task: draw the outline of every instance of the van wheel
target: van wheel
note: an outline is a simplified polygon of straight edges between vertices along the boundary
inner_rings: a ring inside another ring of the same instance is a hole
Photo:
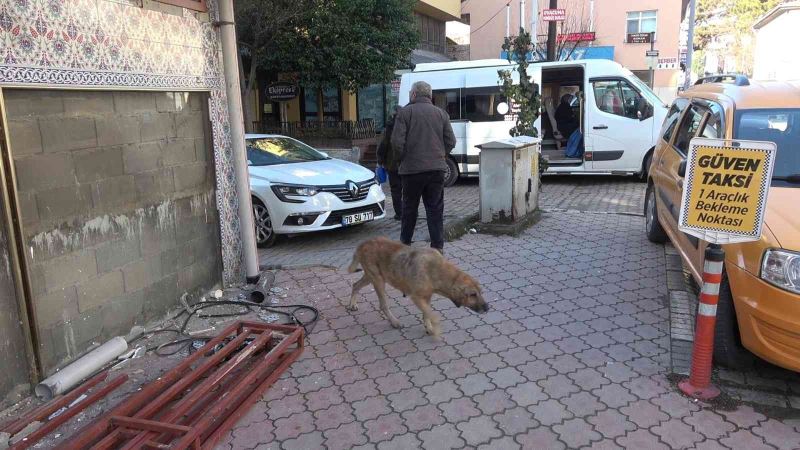
[[[654,243],[663,243],[667,241],[667,236],[659,221],[657,211],[654,185],[650,183],[647,188],[646,193],[644,213],[645,217],[646,233],[648,240]]]
[[[721,365],[733,369],[744,369],[752,366],[755,361],[755,356],[742,346],[740,334],[731,291],[727,276],[724,272],[720,286],[719,299],[717,307],[714,346],[714,360]]]
[[[449,187],[455,184],[459,176],[459,173],[457,165],[450,157],[445,159],[447,166],[447,170],[445,173],[444,187]]]
[[[652,160],[653,150],[650,150],[645,156],[642,166],[642,170],[639,174],[639,179],[643,182],[647,182],[648,180],[649,171]]]

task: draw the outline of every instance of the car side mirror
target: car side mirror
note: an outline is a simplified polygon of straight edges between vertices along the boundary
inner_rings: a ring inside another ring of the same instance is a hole
[[[678,169],[678,175],[683,178],[686,174],[686,161],[684,158],[680,163]]]
[[[640,121],[644,120],[644,115],[641,110],[637,110],[637,117]]]

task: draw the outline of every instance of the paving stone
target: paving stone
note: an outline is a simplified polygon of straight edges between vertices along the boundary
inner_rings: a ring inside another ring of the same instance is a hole
[[[671,450],[668,446],[660,442],[657,436],[644,429],[641,429],[630,432],[626,435],[615,440],[621,446],[626,449]]]
[[[408,433],[397,436],[389,441],[385,441],[378,444],[378,450],[405,450],[415,448],[420,448],[421,442],[415,435]]]
[[[701,434],[692,431],[691,427],[679,421],[674,420],[670,420],[652,428],[650,431],[660,437],[662,441],[666,443],[672,448],[691,448],[696,443],[705,439]]]
[[[581,417],[593,414],[597,411],[605,409],[605,405],[601,403],[591,394],[585,391],[582,391],[560,400],[560,402],[566,406],[568,410],[578,417]]]
[[[559,436],[561,441],[565,442],[569,448],[576,448],[588,445],[594,441],[600,440],[602,436],[593,430],[590,424],[579,418],[575,418],[564,422],[563,424],[554,426],[553,429]]]
[[[325,439],[321,431],[316,431],[314,432],[302,435],[295,439],[290,439],[282,443],[282,448],[289,450],[306,450],[316,448],[322,448],[324,440]]]
[[[356,422],[354,422],[328,430],[323,433],[325,437],[325,447],[332,450],[335,449],[349,450],[355,446],[367,443],[367,438],[364,434],[364,429],[362,425]]]
[[[352,403],[352,405],[356,419],[360,421],[364,421],[372,419],[391,412],[390,403],[384,396],[376,396],[374,397],[370,397],[363,400]]]
[[[430,430],[421,432],[418,436],[422,439],[423,443],[422,448],[453,449],[461,448],[465,445],[465,441],[460,436],[459,430],[452,424],[448,423],[448,424],[439,425],[434,427]]]
[[[759,436],[753,434],[747,430],[739,430],[720,440],[720,443],[730,448],[740,448],[750,450],[763,450],[770,449],[773,448],[764,442],[764,439]]]
[[[775,420],[769,420],[752,429],[753,433],[764,438],[767,443],[776,447],[782,450],[795,449],[800,449],[800,433],[792,427],[784,424]]]
[[[497,389],[473,397],[473,401],[477,402],[478,408],[484,415],[492,415],[498,413],[515,406],[515,405],[511,400],[509,394],[505,391]]]
[[[494,388],[495,387],[488,376],[481,373],[477,373],[460,379],[456,381],[463,393],[468,396],[472,396]]]
[[[401,412],[427,403],[426,394],[419,388],[414,387],[394,393],[388,396],[391,406],[396,411]]]
[[[541,450],[545,449],[550,450],[556,450],[565,449],[566,447],[564,443],[558,440],[558,436],[547,428],[543,427],[538,427],[524,434],[517,435],[514,440],[523,446],[521,447],[526,450]]]
[[[307,412],[293,414],[286,418],[279,419],[275,421],[275,437],[281,441],[296,438],[302,434],[311,432],[315,430],[313,413]],[[252,428],[260,429],[260,425]]]
[[[572,418],[573,414],[566,409],[564,405],[555,400],[552,399],[541,402],[534,406],[529,407],[528,410],[534,414],[534,418],[543,425],[548,426],[561,422],[565,419]]]
[[[490,373],[488,374],[491,379],[493,384],[501,388],[509,387],[519,383],[526,382],[526,378],[516,369],[512,367],[507,367]]]
[[[514,450],[521,449],[521,445],[515,442],[512,437],[506,436],[501,438],[495,439],[487,443],[483,444],[478,447],[479,450]]]
[[[710,410],[705,409],[693,413],[689,416],[683,419],[684,422],[692,426],[694,432],[699,433],[710,439],[718,439],[735,430],[736,427],[733,424],[726,422],[722,416]]]
[[[343,396],[346,402],[354,402],[373,396],[380,395],[375,382],[371,379],[364,379],[351,384],[342,386]]]
[[[429,429],[433,426],[443,424],[447,419],[435,405],[425,405],[403,412],[402,415],[405,424],[411,432],[416,432]]]
[[[408,430],[404,424],[402,419],[399,414],[395,413],[387,415],[381,416],[373,420],[367,421],[364,425],[368,433],[366,433],[370,443],[375,443],[391,439],[395,436],[404,433]]]
[[[546,394],[543,391],[542,387],[533,382],[526,382],[507,389],[507,391],[510,395],[512,400],[520,406],[524,407],[528,407],[548,398]]]
[[[476,403],[471,399],[466,397],[462,397],[443,404],[438,405],[439,408],[448,422],[455,423],[467,420],[472,417],[480,416],[482,413],[477,407]]]
[[[321,410],[314,413],[316,427],[321,430],[325,430],[340,427],[344,424],[356,421],[355,420],[354,409],[350,404],[342,403],[344,404],[335,405],[325,410]]]
[[[545,394],[552,398],[561,398],[567,396],[580,390],[571,380],[564,375],[557,375],[538,382],[538,383],[542,388]]]
[[[616,410],[610,409],[600,412],[593,416],[587,418],[588,422],[594,425],[596,431],[600,432],[604,436],[612,439],[625,434],[625,433],[636,429],[636,425],[626,419],[626,417]]]
[[[650,428],[661,423],[661,422],[669,419],[669,416],[663,412],[656,406],[644,400],[639,400],[621,408],[620,411],[627,416],[629,420],[641,428]]]
[[[423,390],[426,394],[429,401],[434,404],[437,404],[451,400],[462,396],[463,394],[453,380],[440,381],[429,386],[423,387]]]
[[[632,401],[636,400],[637,398],[621,385],[617,384],[608,384],[597,389],[591,392],[603,403],[612,408],[618,408],[627,404]]]
[[[490,417],[486,416],[480,416],[458,424],[457,427],[461,432],[461,437],[471,446],[475,446],[501,436],[502,434]]]

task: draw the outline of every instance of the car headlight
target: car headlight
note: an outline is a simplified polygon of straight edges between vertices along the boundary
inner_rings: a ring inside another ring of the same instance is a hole
[[[780,288],[796,293],[800,293],[800,253],[772,249],[766,251],[763,258],[761,272],[761,278],[766,281]]]
[[[288,198],[289,196],[308,197],[316,195],[318,191],[316,187],[310,186],[288,185],[282,185],[272,185],[271,188],[277,197],[282,201],[292,203],[302,203],[304,200]]]

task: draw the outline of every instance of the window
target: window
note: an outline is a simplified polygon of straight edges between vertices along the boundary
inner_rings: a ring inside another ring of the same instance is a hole
[[[358,116],[359,120],[368,119],[373,119],[377,131],[383,130],[385,122],[385,85],[381,84],[374,84],[358,90],[357,105]]]
[[[326,157],[311,147],[299,141],[289,138],[281,137],[279,138],[268,138],[248,139],[246,142],[248,162],[252,166],[263,166],[279,164],[325,160]]]
[[[433,103],[444,110],[449,114],[451,120],[457,120],[461,119],[460,112],[461,108],[460,93],[458,89],[453,89],[451,90],[439,90],[433,91]]]
[[[600,110],[607,113],[625,117],[632,119],[643,120],[653,116],[653,106],[634,88],[627,82],[623,80],[604,80],[593,82],[595,99],[597,105]]]
[[[695,135],[701,123],[705,110],[698,106],[692,105],[678,128],[674,147],[685,156],[688,152],[689,145],[691,140]]]
[[[323,102],[324,120],[341,120],[341,112],[339,92],[339,88],[327,88],[323,90]],[[303,110],[306,121],[318,121],[318,90],[313,87],[308,89],[303,89]]]
[[[674,130],[682,113],[688,104],[688,101],[683,99],[677,99],[668,112],[662,128],[662,137],[667,143],[671,140]]]
[[[461,14],[461,22],[468,25],[470,24],[470,14],[468,13],[464,14]]]
[[[497,113],[497,106],[498,104],[506,101],[506,97],[502,95],[499,85],[494,87],[468,88],[462,90],[461,113],[461,119],[476,122],[501,121],[505,120],[504,115]]]
[[[627,34],[638,33],[645,33],[656,32],[657,24],[657,10],[650,11],[628,12],[627,15]]]
[[[429,16],[415,13],[420,34],[420,38],[419,49],[436,52],[444,54],[446,51],[446,31],[445,22],[437,20]]]
[[[719,105],[712,103],[705,123],[698,136],[702,137],[715,139],[724,137],[724,132],[725,128],[723,120],[723,114],[722,109]]]
[[[793,175],[800,174],[800,148],[796,145],[800,140],[800,109],[759,109],[755,110],[741,110],[736,113],[734,136],[738,139],[749,140],[770,141],[776,143],[777,151],[773,175],[773,182],[777,181],[786,183],[786,187],[798,187],[800,184],[790,182],[785,178]]]

